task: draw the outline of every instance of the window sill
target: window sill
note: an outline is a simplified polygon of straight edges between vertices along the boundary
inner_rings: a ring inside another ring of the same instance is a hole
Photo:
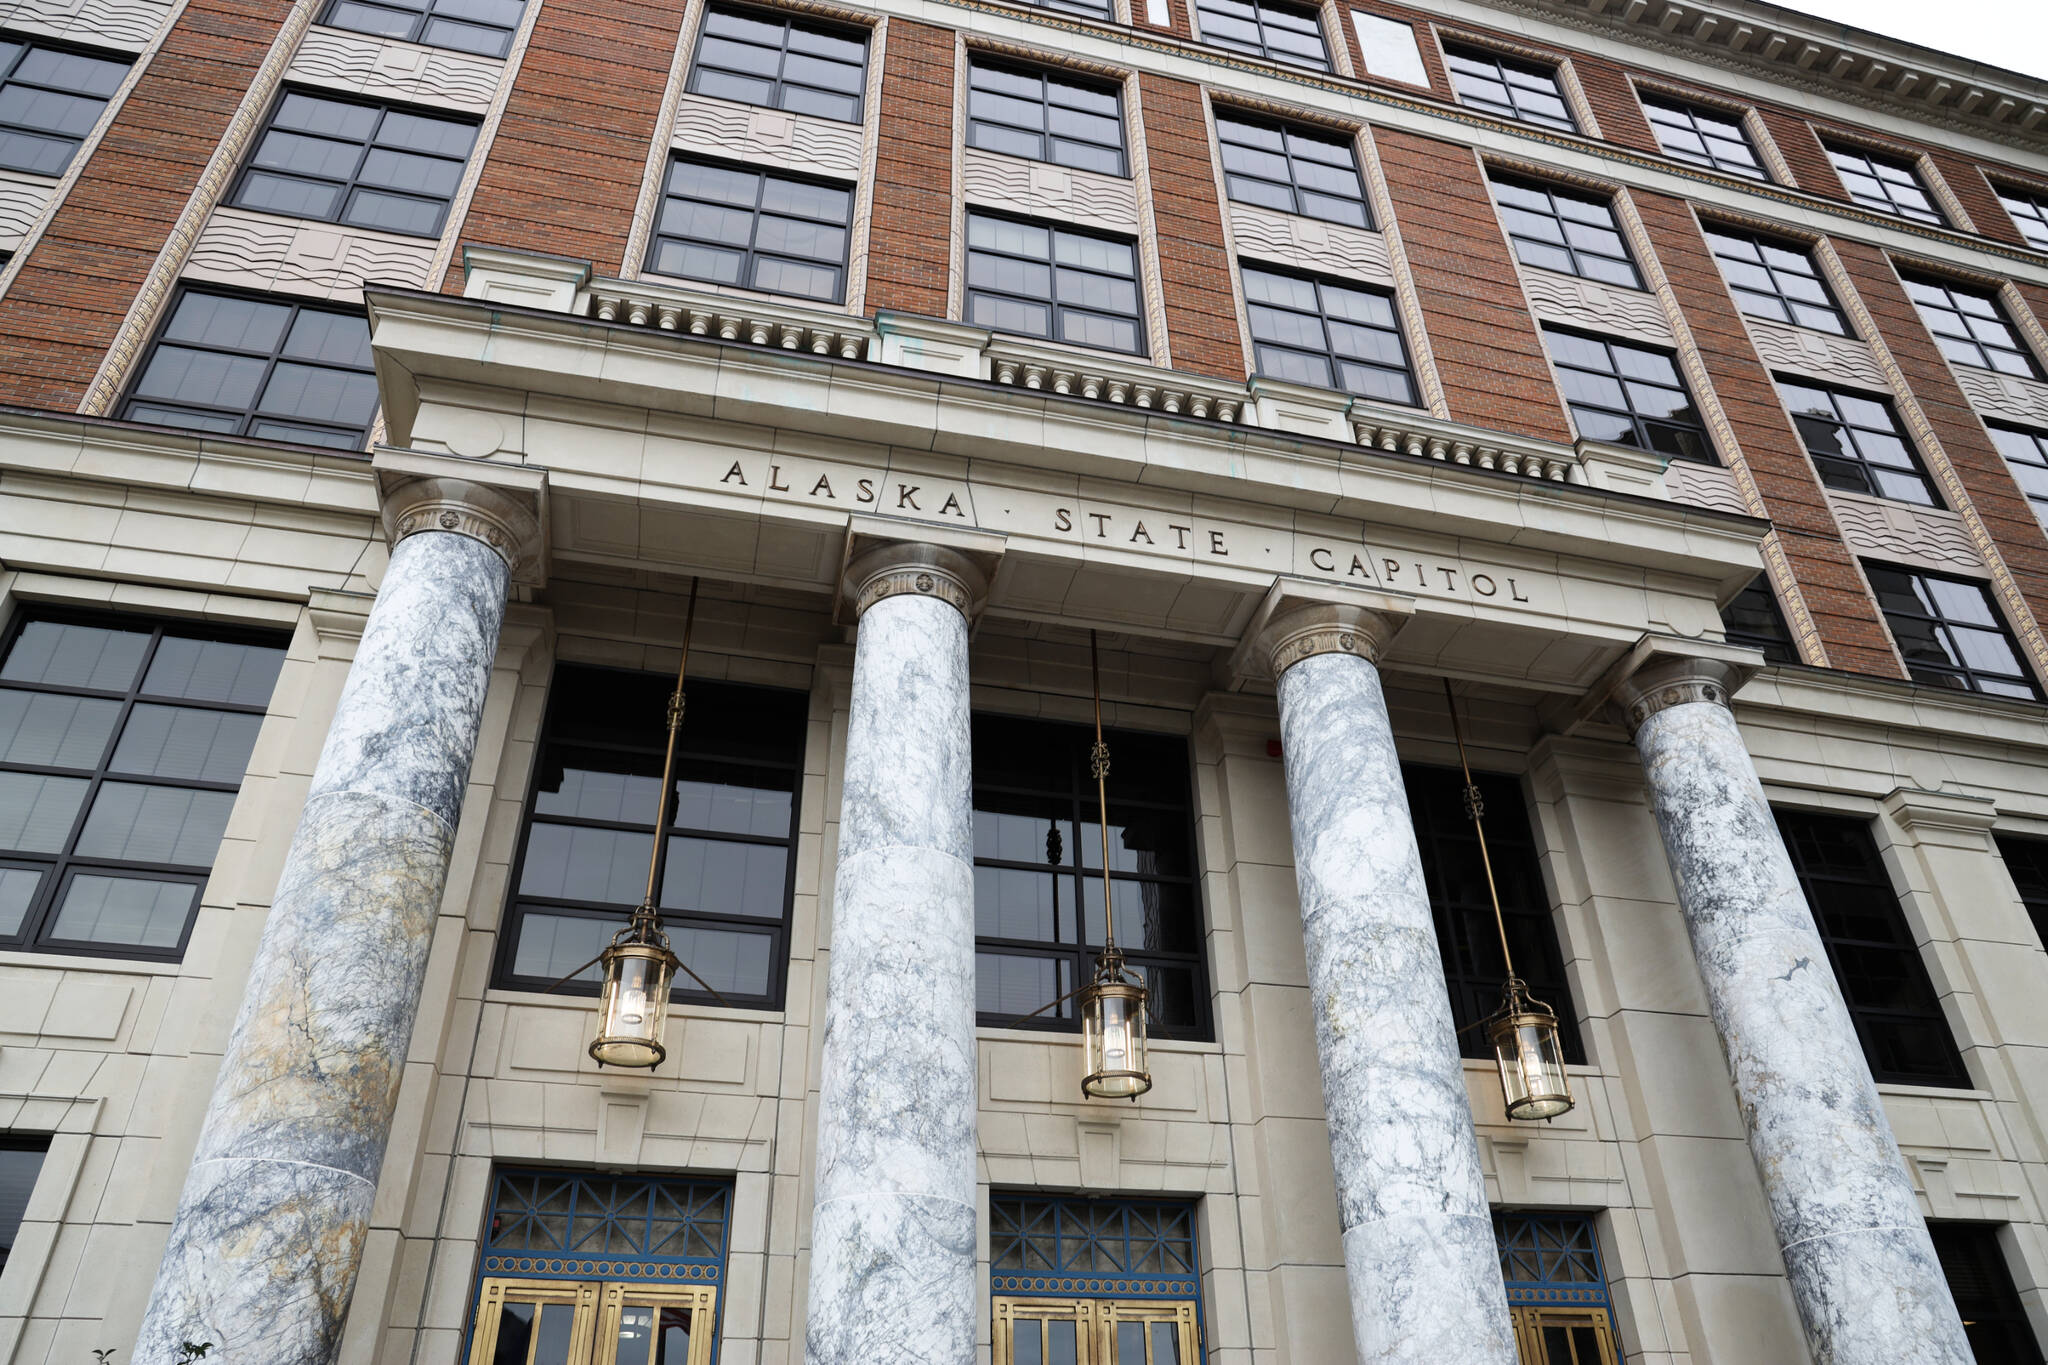
[[[113,974],[173,977],[182,974],[182,962],[174,960],[132,958],[53,952],[40,952],[16,949],[0,949],[0,967],[39,967],[59,970]]]
[[[595,1015],[598,999],[595,995],[553,995],[535,991],[492,986],[486,989],[483,999],[486,1004],[518,1005],[522,1007],[577,1011]],[[702,1006],[672,1001],[668,1017],[671,1022],[690,1019],[780,1024],[786,1022],[784,1008]]]
[[[1887,1082],[1876,1082],[1880,1096],[1996,1102],[1996,1098],[1991,1092],[1974,1088]]]
[[[1077,1030],[1072,1032],[1013,1028],[1001,1026],[976,1026],[977,1042],[1006,1042],[1068,1045],[1079,1049],[1083,1035]],[[1223,1050],[1220,1041],[1172,1040],[1154,1037],[1147,1041],[1147,1052],[1192,1055],[1221,1054]]]

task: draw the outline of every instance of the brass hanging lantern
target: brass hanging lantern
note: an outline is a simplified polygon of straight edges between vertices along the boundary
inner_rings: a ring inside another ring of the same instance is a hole
[[[1153,1087],[1146,1061],[1148,992],[1141,979],[1126,969],[1115,935],[1106,788],[1111,756],[1102,735],[1099,665],[1095,631],[1090,632],[1091,675],[1093,680],[1095,740],[1090,754],[1091,770],[1098,787],[1098,812],[1101,837],[1105,944],[1096,961],[1093,978],[1078,994],[1077,1004],[1082,1023],[1086,1072],[1081,1083],[1084,1094],[1094,1098],[1136,1098]]]
[[[1500,1007],[1482,1023],[1494,1051],[1508,1118],[1521,1121],[1548,1120],[1571,1110],[1575,1105],[1564,1063],[1558,1019],[1550,1006],[1532,996],[1514,969],[1483,827],[1484,803],[1470,771],[1450,680],[1443,680],[1464,781],[1463,806],[1474,826],[1506,973]]]

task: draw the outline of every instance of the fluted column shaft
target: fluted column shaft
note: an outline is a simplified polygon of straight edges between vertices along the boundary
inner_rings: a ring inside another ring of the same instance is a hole
[[[974,915],[967,613],[979,590],[978,574],[962,557],[927,545],[888,546],[855,560],[846,583],[860,613],[845,756],[822,1055],[805,1352],[808,1365],[972,1365],[976,1340],[976,1116]]]
[[[480,489],[425,482],[417,488],[342,692],[252,965],[133,1357],[141,1365],[169,1365],[183,1340],[214,1342],[223,1365],[326,1365],[336,1352],[356,1280],[504,614],[515,540],[538,530],[520,507]]]
[[[1653,664],[1621,688],[1711,1013],[1726,1058],[1795,1299],[1817,1365],[1969,1365],[1973,1358],[1858,1039],[1756,771],[1728,705],[1731,674],[1717,661],[1676,660]]]
[[[1348,609],[1309,608],[1282,618],[1268,632],[1278,692],[1290,818],[1312,1008],[1334,1169],[1352,1316],[1360,1361],[1372,1365],[1513,1365],[1517,1357],[1430,904],[1375,656],[1387,630],[1378,618]]]

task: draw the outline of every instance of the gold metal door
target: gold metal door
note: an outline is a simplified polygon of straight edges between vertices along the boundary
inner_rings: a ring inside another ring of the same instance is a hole
[[[1605,1309],[1528,1307],[1512,1310],[1521,1365],[1619,1365],[1610,1319]]]
[[[1139,1301],[997,1298],[992,1306],[995,1365],[1198,1365],[1201,1360],[1194,1302],[1186,1300],[1149,1302]]]
[[[995,1365],[1100,1365],[1094,1351],[1094,1314],[1091,1300],[994,1298],[992,1310]]]
[[[469,1365],[710,1365],[716,1334],[716,1288],[708,1286],[659,1286],[628,1282],[560,1281],[497,1278],[484,1280],[479,1296]]]
[[[1097,1303],[1098,1326],[1105,1349],[1103,1360],[1114,1365],[1200,1365],[1194,1303],[1184,1300],[1169,1302],[1106,1301]]]

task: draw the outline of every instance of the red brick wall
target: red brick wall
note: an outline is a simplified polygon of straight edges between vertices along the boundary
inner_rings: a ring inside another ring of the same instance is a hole
[[[2048,540],[2033,509],[2021,493],[2004,460],[1969,403],[1886,257],[1878,249],[1842,239],[1833,239],[1837,251],[1945,451],[2022,590],[2037,621],[2048,622]]]
[[[1697,343],[1715,393],[1733,426],[1742,456],[1764,499],[1766,513],[1774,524],[1833,667],[1897,678],[1902,676],[1884,623],[1836,526],[1812,463],[1780,400],[1770,373],[1759,359],[1689,207],[1680,200],[1634,190],[1632,195]]]
[[[461,232],[463,241],[590,259],[601,275],[619,270],[685,8],[685,0],[639,0],[627,6],[603,0],[549,0],[542,8]],[[443,283],[444,290],[460,292],[462,273],[459,254]]]
[[[1622,67],[1603,59],[1587,56],[1574,56],[1572,65],[1605,140],[1656,155],[1662,154],[1633,88]]]
[[[1139,81],[1142,111],[1169,342],[1175,367],[1223,378],[1242,379],[1246,373],[1232,285],[1233,263],[1226,252],[1201,92],[1192,84],[1145,74]]]
[[[1454,419],[1546,439],[1571,440],[1572,434],[1552,378],[1547,355],[1519,287],[1516,268],[1494,212],[1487,185],[1469,148],[1380,128],[1374,133],[1428,328],[1429,338]]]
[[[893,18],[889,23],[885,55],[866,300],[867,311],[890,309],[936,317],[946,316],[952,211],[951,173],[955,45],[952,31]]]
[[[1939,148],[1930,148],[1929,153],[1943,179],[1970,216],[1978,233],[2011,244],[2025,246],[2025,241],[1992,190],[1989,183],[1974,161]]]
[[[1759,114],[1793,174],[1797,187],[1810,193],[1845,200],[1846,194],[1830,160],[1811,126],[1799,115],[1770,106],[1759,105]]]
[[[0,402],[75,412],[118,329],[282,22],[287,7],[265,0],[194,0],[180,16],[0,304]]]

